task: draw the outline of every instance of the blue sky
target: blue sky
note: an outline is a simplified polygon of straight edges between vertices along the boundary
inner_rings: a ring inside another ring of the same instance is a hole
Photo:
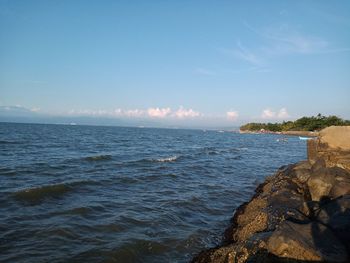
[[[350,1],[136,1],[0,1],[0,106],[4,107],[16,105],[37,113],[64,116],[92,116],[128,119],[149,119],[167,123],[197,123],[233,125],[248,121],[278,121],[321,113],[326,115],[333,114],[350,120]]]

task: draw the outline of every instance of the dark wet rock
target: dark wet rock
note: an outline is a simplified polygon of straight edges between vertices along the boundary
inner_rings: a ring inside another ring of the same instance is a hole
[[[292,165],[283,166],[272,176],[266,178],[265,182],[258,186],[255,194],[250,201],[240,206],[236,211],[227,230],[222,245],[215,248],[203,251],[193,259],[193,262],[265,262],[350,262],[349,254],[350,248],[350,164],[350,142],[346,138],[350,138],[350,127],[340,128],[341,132],[334,128],[321,132],[320,138],[308,141],[308,160]],[[340,136],[344,131],[349,133],[340,138],[334,136]]]
[[[321,223],[330,228],[347,247],[350,252],[350,195],[345,195],[332,200],[330,199],[323,200],[319,208],[315,213],[317,217],[316,219]]]

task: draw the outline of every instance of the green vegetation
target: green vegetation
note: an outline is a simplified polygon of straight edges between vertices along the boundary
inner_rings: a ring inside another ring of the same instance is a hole
[[[279,123],[249,123],[244,125],[240,127],[240,130],[245,131],[259,131],[263,129],[267,131],[277,132],[286,131],[318,131],[322,129],[333,125],[338,126],[346,125],[350,125],[350,120],[344,120],[336,116],[328,116],[328,117],[318,114],[317,116],[307,117],[303,117],[294,121],[290,121]]]

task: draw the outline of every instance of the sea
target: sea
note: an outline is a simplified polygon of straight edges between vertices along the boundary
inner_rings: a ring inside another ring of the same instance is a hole
[[[238,206],[252,197],[256,187],[281,166],[306,159],[306,142],[290,135],[287,141],[279,140],[280,135],[262,134],[241,134],[232,132],[209,130],[172,129],[66,125],[0,123],[0,262],[183,262],[187,262],[202,250],[220,244],[225,228],[229,226],[230,219]]]

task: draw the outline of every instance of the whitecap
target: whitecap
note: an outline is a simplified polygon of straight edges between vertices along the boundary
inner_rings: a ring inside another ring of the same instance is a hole
[[[172,157],[162,158],[156,159],[157,162],[172,162],[176,161],[179,157],[180,156],[170,156]]]
[[[241,147],[236,149],[243,151],[245,151],[249,149],[245,147]]]

